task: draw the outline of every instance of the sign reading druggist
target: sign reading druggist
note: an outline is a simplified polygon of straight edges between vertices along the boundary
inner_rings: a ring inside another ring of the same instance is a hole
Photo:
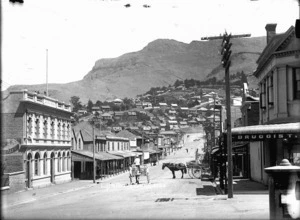
[[[283,134],[276,133],[272,134],[236,134],[232,135],[232,140],[235,141],[261,141],[271,139],[285,139],[283,138],[297,139],[298,137],[298,135],[296,134],[289,134],[287,133]]]

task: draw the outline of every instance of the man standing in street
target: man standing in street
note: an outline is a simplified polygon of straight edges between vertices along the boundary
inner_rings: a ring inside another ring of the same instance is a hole
[[[134,162],[134,163],[138,169],[140,173],[140,159],[138,155],[136,155]]]

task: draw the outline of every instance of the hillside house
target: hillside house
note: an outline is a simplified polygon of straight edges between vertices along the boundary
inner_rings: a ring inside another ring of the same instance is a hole
[[[111,111],[111,107],[107,105],[105,106],[101,106],[102,113],[103,112],[110,112]]]
[[[100,114],[101,112],[101,110],[99,106],[93,106],[92,108],[92,112],[95,116],[96,113]]]

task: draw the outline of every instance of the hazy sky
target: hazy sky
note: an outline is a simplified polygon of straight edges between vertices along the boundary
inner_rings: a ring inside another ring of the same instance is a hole
[[[260,0],[256,1],[244,0],[115,0],[24,0],[24,5],[10,4],[8,0],[2,0],[2,78],[3,82],[2,89],[14,84],[35,84],[46,83],[46,49],[48,49],[48,83],[65,83],[80,80],[91,70],[96,60],[103,58],[114,58],[126,53],[140,50],[150,42],[159,38],[172,39],[186,43],[200,39],[205,36],[213,36],[223,34],[225,29],[233,34],[249,33],[253,36],[265,36],[265,24],[270,23],[277,23],[277,33],[285,32],[291,25],[295,25],[295,21],[299,16],[299,8],[297,0]],[[128,8],[123,6],[128,3],[132,6]],[[150,8],[143,7],[144,4],[149,4]]]

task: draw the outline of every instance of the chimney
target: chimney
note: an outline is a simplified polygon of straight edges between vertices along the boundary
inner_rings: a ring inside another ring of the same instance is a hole
[[[276,35],[276,28],[277,24],[275,23],[270,23],[272,24],[267,24],[265,27],[265,28],[267,32],[267,44],[269,43],[272,38],[272,37]]]

